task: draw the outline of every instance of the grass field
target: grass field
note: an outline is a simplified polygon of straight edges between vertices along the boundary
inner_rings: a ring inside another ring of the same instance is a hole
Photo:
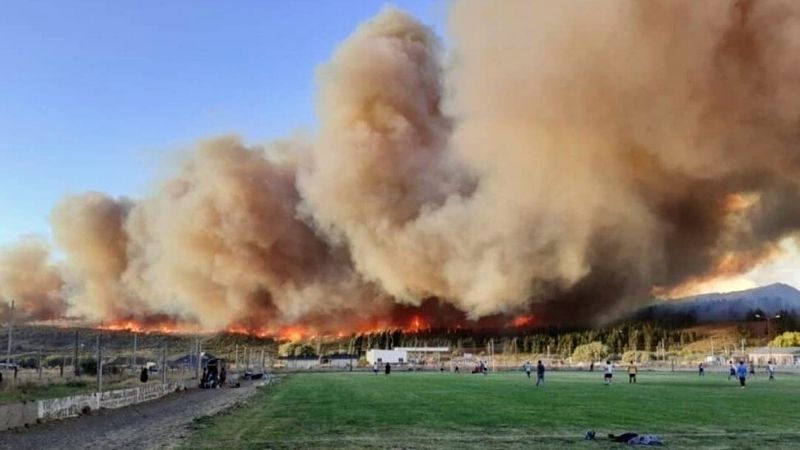
[[[275,385],[265,388],[246,404],[223,415],[199,421],[185,448],[502,448],[617,448],[625,445],[608,442],[607,433],[631,432],[660,434],[670,448],[800,448],[800,377],[786,375],[771,383],[762,374],[749,382],[745,390],[722,374],[708,374],[703,378],[687,373],[640,373],[638,385],[629,385],[624,373],[610,386],[603,386],[600,373],[550,372],[546,386],[538,389],[521,373],[491,373],[487,376],[443,373],[397,373],[389,376],[366,374],[301,374],[282,377]],[[599,441],[583,441],[586,430],[596,430]]]

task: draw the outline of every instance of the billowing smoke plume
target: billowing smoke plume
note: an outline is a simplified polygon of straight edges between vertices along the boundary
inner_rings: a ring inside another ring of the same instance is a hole
[[[123,225],[132,204],[126,200],[115,200],[101,193],[92,192],[81,196],[67,196],[55,207],[51,217],[51,221],[55,242],[67,253],[67,266],[73,291],[69,293],[76,314],[99,320],[124,314],[128,309],[128,299],[124,290],[120,284],[120,278],[127,266],[126,250],[128,243]]]
[[[652,288],[669,288],[719,273],[742,273],[773,252],[775,240],[794,232],[800,223],[797,213],[798,99],[798,44],[797,8],[778,3],[617,2],[613,8],[600,9],[577,3],[523,1],[496,2],[468,1],[455,4],[450,25],[456,47],[447,80],[446,106],[453,128],[442,117],[442,91],[435,49],[427,32],[402,15],[387,14],[361,29],[323,70],[320,114],[323,127],[314,151],[314,167],[301,183],[312,213],[323,228],[344,235],[358,270],[398,299],[416,302],[429,295],[445,298],[474,317],[511,310],[539,301],[547,304],[544,314],[587,321],[647,298]]]
[[[0,310],[5,318],[13,300],[15,304],[15,314],[21,319],[53,319],[63,317],[66,311],[66,306],[62,294],[63,282],[58,268],[50,260],[50,251],[47,245],[43,241],[33,238],[24,238],[15,244],[0,248]]]
[[[70,311],[97,319],[172,320],[210,327],[236,326],[275,328],[299,323],[323,330],[390,324],[421,313],[437,324],[532,311],[547,322],[593,323],[612,318],[656,293],[670,293],[714,277],[741,274],[776,254],[778,240],[798,234],[800,217],[800,5],[789,1],[618,1],[604,6],[577,2],[466,0],[453,4],[449,25],[453,49],[444,49],[432,31],[404,13],[390,8],[360,27],[319,70],[318,134],[262,147],[248,147],[232,136],[201,143],[151,196],[134,202],[95,194],[65,199],[52,214],[54,235],[64,254]]]
[[[295,184],[296,165],[293,161],[275,162],[267,157],[282,149],[245,148],[237,138],[225,137],[202,143],[182,166],[177,176],[163,185],[153,197],[141,201],[132,211],[127,225],[129,266],[122,279],[147,306],[145,310],[165,312],[211,327],[220,327],[234,323],[246,323],[253,326],[283,324],[299,321],[329,321],[332,313],[345,314],[342,322],[378,311],[378,306],[387,305],[385,297],[364,286],[349,264],[347,254],[334,248],[318,237],[308,225],[298,218],[297,206],[300,200]]]

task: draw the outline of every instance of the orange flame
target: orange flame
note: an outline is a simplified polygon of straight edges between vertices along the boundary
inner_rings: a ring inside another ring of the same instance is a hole
[[[429,328],[429,326],[425,320],[419,315],[415,315],[411,320],[408,326],[404,328],[404,331],[417,332],[424,330]]]
[[[535,323],[535,316],[531,315],[521,315],[513,318],[511,322],[512,326],[520,328],[530,326]]]
[[[178,324],[170,323],[146,324],[140,323],[133,320],[121,320],[116,322],[101,324],[96,328],[111,331],[124,331],[140,333],[147,333],[151,332],[166,333],[168,334],[173,333],[187,332],[192,331],[187,327],[183,327]]]

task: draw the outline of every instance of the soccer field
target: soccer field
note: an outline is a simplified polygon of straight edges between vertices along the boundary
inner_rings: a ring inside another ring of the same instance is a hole
[[[506,372],[483,375],[442,373],[344,374],[300,374],[281,377],[275,385],[265,388],[245,405],[226,414],[202,420],[185,448],[564,448],[615,448],[625,445],[608,442],[607,433],[635,432],[661,435],[670,448],[800,448],[800,377],[779,374],[777,381],[768,382],[765,375],[755,376],[744,390],[724,374],[708,373],[703,379],[693,373],[639,373],[639,384],[629,385],[625,373],[615,374],[615,383],[605,387],[601,373],[548,372],[546,386],[538,388],[520,372]],[[582,440],[586,430],[595,430],[599,439],[593,443]]]

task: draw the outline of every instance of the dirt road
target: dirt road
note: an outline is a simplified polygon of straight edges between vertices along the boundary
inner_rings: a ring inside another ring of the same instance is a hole
[[[84,449],[110,449],[119,450],[174,449],[189,432],[188,426],[196,418],[215,414],[243,400],[255,392],[256,384],[248,383],[239,388],[207,390],[193,389],[169,395],[157,400],[114,410],[101,410],[87,416],[42,424],[21,432],[0,432],[0,450],[45,449],[51,450]]]

